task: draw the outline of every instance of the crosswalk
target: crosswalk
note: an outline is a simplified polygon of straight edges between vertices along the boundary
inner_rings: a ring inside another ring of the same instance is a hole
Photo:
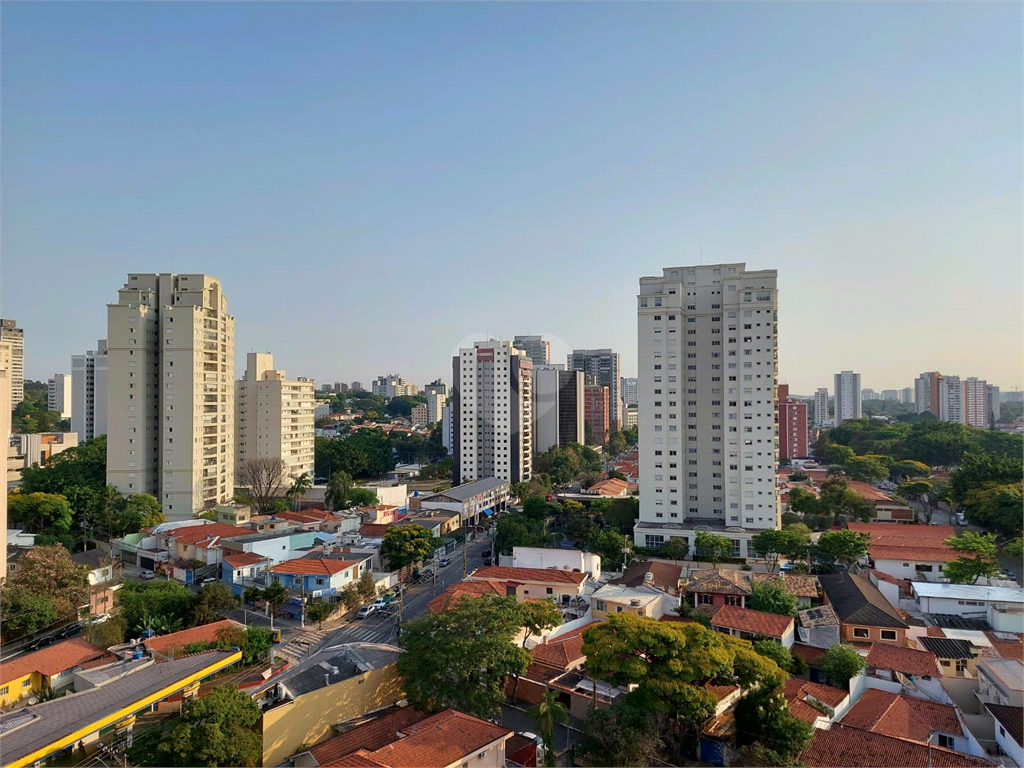
[[[394,641],[396,633],[395,622],[376,624],[366,624],[346,628],[332,637],[331,642],[337,644],[353,642],[389,643]]]

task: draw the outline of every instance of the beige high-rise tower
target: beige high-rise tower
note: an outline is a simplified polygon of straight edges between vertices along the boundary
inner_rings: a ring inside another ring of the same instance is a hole
[[[107,481],[123,494],[148,493],[157,497],[168,520],[191,519],[196,512],[231,501],[234,493],[234,319],[227,312],[227,301],[219,281],[205,274],[130,274],[115,304],[108,305],[107,458]]]
[[[272,354],[248,353],[245,377],[235,383],[235,463],[237,473],[245,461],[256,458],[281,458],[284,463],[286,475],[295,478],[306,472],[313,480],[315,384],[311,381],[287,381],[283,370],[274,370]]]
[[[8,371],[11,396],[9,410],[18,406],[24,400],[24,333],[22,329],[17,327],[17,321],[9,319],[0,319],[0,342],[8,344]]]
[[[11,400],[11,345],[6,342],[0,341],[0,442],[5,451],[9,441],[12,405]],[[4,481],[0,486],[0,583],[6,578],[7,568],[6,554],[7,542],[7,485]],[[6,462],[6,452],[4,458]]]

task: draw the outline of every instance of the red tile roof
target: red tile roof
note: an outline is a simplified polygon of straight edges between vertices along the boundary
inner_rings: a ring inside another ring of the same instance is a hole
[[[820,648],[799,643],[795,643],[789,648],[791,655],[800,656],[810,666],[818,666],[827,651],[825,648]]]
[[[427,604],[428,612],[434,613],[446,609],[463,597],[477,597],[488,595],[506,596],[507,591],[504,583],[499,581],[479,581],[475,582],[457,582],[451,585]]]
[[[382,524],[364,524],[360,526],[359,532],[362,537],[369,538],[382,538],[390,526]]]
[[[268,558],[263,557],[253,552],[244,552],[242,553],[222,556],[222,560],[233,568],[238,568],[267,562]]]
[[[81,638],[74,638],[60,642],[36,651],[27,653],[0,664],[0,684],[4,684],[24,677],[34,672],[48,678],[97,659],[109,658],[111,662],[116,661],[117,657]]]
[[[187,526],[176,529],[166,534],[169,539],[173,539],[179,544],[196,544],[216,537],[225,538],[253,534],[253,529],[221,523],[211,523],[206,525]]]
[[[582,651],[583,643],[582,635],[584,630],[600,622],[595,622],[588,625],[559,636],[533,648],[530,653],[537,662],[568,671],[571,665],[585,657]]]
[[[777,575],[757,573],[750,574],[753,583],[757,583],[777,580],[787,592],[798,597],[804,597],[815,599],[821,596],[820,584],[815,576],[795,574],[791,575]]]
[[[818,717],[823,715],[827,717],[827,713],[820,710],[811,702],[816,700],[834,709],[844,702],[850,695],[847,691],[823,684],[804,681],[790,676],[784,687],[784,695],[789,703],[794,715],[808,722],[813,722]],[[801,709],[800,704],[813,710],[813,715],[808,719],[805,715],[812,714]],[[801,710],[800,714],[795,710]]]
[[[845,726],[841,723],[835,723],[828,730],[816,729],[811,743],[798,760],[811,768],[849,768],[859,766],[871,766],[875,768],[916,768],[927,765],[933,768],[987,768],[995,764],[979,757],[935,746],[909,741]]]
[[[1020,634],[1016,634],[1016,640],[1007,640],[1000,638],[991,631],[986,631],[986,635],[992,644],[993,649],[998,653],[1000,657],[1020,660],[1024,662],[1024,637]]]
[[[687,592],[696,593],[742,595],[750,595],[752,591],[750,578],[745,572],[729,569],[706,569],[693,572],[690,576],[687,587]]]
[[[416,723],[426,719],[429,715],[411,707],[405,707],[384,714],[325,741],[311,748],[309,752],[320,766],[330,766],[341,765],[338,760],[360,749],[364,749],[372,751],[384,746],[398,738],[398,732]]]
[[[869,555],[873,561],[885,560],[908,561],[926,563],[944,563],[953,561],[960,557],[960,553],[948,547],[944,548],[925,546],[903,546],[869,545]]]
[[[334,575],[359,564],[362,560],[349,561],[323,558],[298,558],[273,566],[271,570],[274,573],[304,575]]]
[[[713,685],[710,683],[705,683],[704,688],[714,695],[716,700],[720,702],[736,691],[740,690],[739,685]]]
[[[588,578],[586,573],[554,569],[522,568],[499,566],[477,568],[468,578],[475,581],[483,580],[510,581],[555,584],[581,584]]]
[[[244,625],[228,619],[144,640],[143,643],[148,651],[168,656],[173,655],[173,651],[180,649],[189,644],[201,642],[216,642],[219,629],[232,627],[244,629]]]
[[[892,501],[890,497],[878,489],[865,482],[847,479],[847,483],[848,487],[862,497],[871,501],[882,502]]]
[[[627,481],[616,478],[610,478],[597,482],[588,489],[588,493],[594,493],[604,496],[611,496],[615,497],[624,495],[628,492],[630,485]]]
[[[359,756],[370,761],[369,765],[379,765],[391,768],[417,768],[421,766],[445,766],[473,756],[491,743],[514,735],[511,730],[473,716],[449,709],[405,728],[406,736],[373,751],[369,751]]]
[[[903,739],[927,742],[935,730],[959,736],[964,735],[957,716],[955,707],[926,700],[891,693],[875,689],[867,689],[856,704],[844,715],[841,722],[847,726]]]
[[[902,560],[922,562],[949,562],[956,559],[960,555],[942,541],[955,535],[954,527],[950,526],[916,525],[894,525],[890,523],[871,523],[851,522],[846,525],[849,530],[870,535],[868,550],[869,556],[874,560]]]
[[[877,642],[871,644],[866,661],[867,665],[877,668],[897,671],[907,675],[929,675],[937,677],[941,675],[935,655],[928,651],[912,649],[886,643]]]
[[[774,637],[782,637],[788,630],[793,629],[794,621],[791,617],[732,606],[722,606],[715,614],[711,621],[713,627],[717,626]]]

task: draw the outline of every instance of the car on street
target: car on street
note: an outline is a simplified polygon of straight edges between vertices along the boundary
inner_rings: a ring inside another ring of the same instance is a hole
[[[202,579],[200,583],[203,585],[205,585],[219,582],[219,578],[215,576],[210,576]]]
[[[57,637],[62,638],[68,638],[79,634],[82,632],[83,626],[80,622],[75,622],[63,628],[57,633]]]
[[[155,578],[156,574],[151,570],[142,570],[139,575],[140,578],[144,580],[150,580]]]
[[[451,560],[448,558],[442,558],[439,562],[439,567],[446,567],[451,564]]]
[[[374,612],[376,611],[375,605],[371,604],[362,607],[358,612],[356,618],[358,619],[362,619],[366,618]]]
[[[780,571],[790,571],[794,570],[795,566],[791,562],[786,562],[779,566]]]
[[[56,639],[53,635],[38,638],[27,646],[27,650],[32,651],[51,645]]]
[[[492,559],[489,555],[488,557],[484,558],[484,566],[487,567],[491,567],[492,565]]]

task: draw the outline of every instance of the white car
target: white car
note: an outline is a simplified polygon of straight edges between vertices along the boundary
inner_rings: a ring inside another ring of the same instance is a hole
[[[376,607],[372,604],[371,605],[367,605],[361,608],[357,614],[357,619],[362,619],[367,617],[371,614],[376,611]]]
[[[144,580],[150,580],[155,578],[156,576],[155,572],[148,570],[142,570],[140,573],[140,578]]]

